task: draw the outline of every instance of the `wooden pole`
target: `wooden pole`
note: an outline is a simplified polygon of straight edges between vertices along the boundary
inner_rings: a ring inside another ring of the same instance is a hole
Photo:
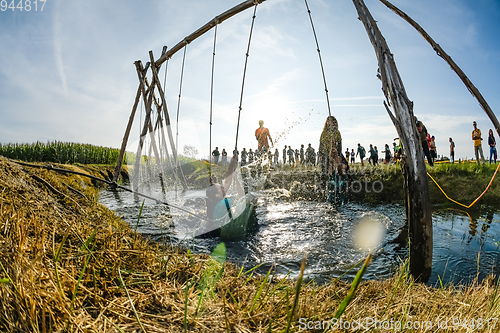
[[[153,95],[153,100],[155,104],[156,108],[158,112],[158,116],[157,121],[155,127],[155,132],[159,126],[160,130],[161,142],[159,137],[159,145],[161,148],[162,146],[165,151],[165,157],[169,166],[170,166],[171,171],[174,172],[175,177],[177,177],[180,181],[180,179],[172,164],[169,154],[164,132],[163,125],[162,114],[161,116],[162,105],[159,105],[158,101],[155,95]],[[150,88],[149,82],[148,82],[147,78],[145,78],[145,82],[147,87]]]
[[[153,77],[154,84],[157,86],[162,103],[164,113],[164,117],[167,128],[167,132],[172,151],[172,154],[174,159],[174,163],[176,167],[176,171],[180,174],[179,178],[180,178],[184,190],[187,190],[187,184],[181,168],[180,169],[180,164],[178,159],[177,152],[171,129],[170,120],[168,112],[165,98],[164,93],[159,80],[156,66],[151,66]],[[152,63],[154,64],[153,52],[149,51],[150,58]]]
[[[147,135],[148,129],[150,136],[151,142],[150,151],[148,155],[148,166],[150,161],[151,149],[152,149],[156,160],[156,164],[159,169],[159,175],[162,191],[165,192],[161,160],[159,154],[154,136],[154,131],[152,125],[151,118],[152,106],[152,102],[154,98],[154,88],[153,85],[149,91],[149,97],[146,106],[146,116],[142,133],[141,134],[138,151],[141,152],[144,139],[143,138]],[[139,60],[136,64],[136,67],[144,100],[146,100],[145,74],[142,68],[142,64]],[[134,168],[134,173],[138,175],[140,165],[136,160],[135,167],[136,165],[137,169]],[[137,183],[135,183],[136,189],[137,187]],[[137,179],[136,177],[133,178]]]
[[[133,187],[134,191],[138,191],[138,183],[140,168],[140,162],[142,155],[142,150],[145,138],[149,127],[151,111],[152,95],[151,93],[147,99],[146,96],[144,86],[142,78],[142,74],[138,71],[139,78],[141,85],[142,97],[146,106],[146,114],[142,130],[140,135],[139,142],[136,154],[136,158],[134,166]],[[137,62],[135,66],[138,66]]]
[[[190,43],[207,32],[212,28],[233,16],[247,9],[252,7],[265,1],[266,0],[246,0],[223,13],[219,15],[185,38],[163,54],[156,62],[152,61],[151,64],[155,64],[156,68],[160,67],[162,63],[171,58],[174,54],[180,50],[186,45]]]
[[[126,129],[122,142],[120,153],[114,172],[113,176],[113,180],[115,183],[118,179],[122,166],[125,152],[128,141],[129,136],[131,129],[135,116],[136,111],[141,95],[141,86],[139,85],[136,96],[135,100],[129,120]]]
[[[353,0],[360,19],[364,25],[375,51],[378,61],[383,90],[386,98],[394,110],[394,116],[386,103],[385,105],[390,117],[396,128],[403,145],[405,154],[402,165],[406,194],[406,211],[409,229],[410,241],[410,273],[417,279],[421,281],[427,281],[430,276],[432,268],[432,252],[433,248],[432,219],[428,184],[424,159],[422,149],[413,114],[413,102],[408,98],[390,50],[375,21],[362,0]]]
[[[469,91],[478,101],[483,110],[484,110],[492,122],[498,134],[500,135],[500,123],[484,98],[480,92],[461,69],[453,60],[427,33],[422,27],[405,13],[395,6],[386,0],[379,0],[384,4],[402,18],[415,28],[432,47],[436,51],[437,55],[444,59],[449,65],[454,72],[458,75]]]

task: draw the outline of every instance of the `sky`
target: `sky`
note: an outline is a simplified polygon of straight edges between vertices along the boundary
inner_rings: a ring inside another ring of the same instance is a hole
[[[243,0],[202,0],[100,1],[48,0],[30,11],[0,7],[0,143],[59,140],[119,148],[136,95],[138,83],[134,62],[139,59],[146,64],[151,49],[157,59],[164,45],[171,47],[219,14],[236,5]],[[243,97],[238,143],[238,148],[257,148],[254,132],[262,118],[280,152],[285,144],[296,148],[311,143],[316,149],[328,111],[318,55],[304,0],[268,0],[258,6],[249,54]],[[378,66],[373,48],[351,0],[308,0],[323,59],[332,113],[338,120],[344,148],[354,149],[360,142],[366,149],[371,142],[381,150],[385,143],[391,145],[397,133],[382,103],[384,99],[380,82],[376,76]],[[474,153],[471,137],[472,121],[476,120],[485,140],[492,125],[485,113],[457,76],[412,27],[377,0],[365,0],[390,48],[409,97],[414,103],[414,113],[436,138],[438,154],[449,156],[448,138],[453,136],[456,146],[456,158],[471,158]],[[500,76],[500,0],[392,0],[394,4],[419,23],[462,69],[476,86],[497,115],[500,104],[497,81]],[[174,137],[178,136],[180,151],[185,144],[197,147],[200,158],[209,155],[209,123],[211,70],[214,29],[187,45],[182,90],[180,84],[183,51],[176,53],[168,63],[165,89]],[[214,73],[212,147],[234,149],[245,57],[253,11],[249,9],[218,25]],[[129,141],[127,151],[136,151],[145,106],[140,104]],[[160,77],[165,80],[165,64],[160,70]],[[483,152],[488,156],[487,141],[483,141]]]

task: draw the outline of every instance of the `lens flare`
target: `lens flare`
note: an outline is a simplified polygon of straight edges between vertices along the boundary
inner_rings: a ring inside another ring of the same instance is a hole
[[[384,237],[386,232],[386,228],[379,220],[374,218],[371,216],[365,216],[359,220],[354,232],[354,241],[358,247],[365,251],[371,250],[375,250],[381,243]]]

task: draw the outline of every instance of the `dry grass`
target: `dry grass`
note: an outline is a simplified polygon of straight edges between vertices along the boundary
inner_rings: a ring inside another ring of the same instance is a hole
[[[202,286],[207,272],[215,271],[209,258],[190,254],[181,250],[161,247],[135,235],[125,223],[96,201],[97,190],[85,177],[60,175],[50,171],[22,168],[0,158],[0,332],[184,332],[284,332],[294,306],[295,314],[291,321],[291,331],[312,331],[323,332],[323,329],[308,330],[298,321],[301,317],[313,322],[333,319],[340,304],[349,291],[349,285],[336,279],[327,285],[318,286],[313,283],[302,286],[295,307],[296,293],[294,281],[274,278],[272,272],[265,277],[254,277],[225,263],[223,276],[209,291]],[[448,287],[437,289],[413,283],[404,265],[392,279],[362,282],[342,317],[343,322],[369,318],[396,322],[431,321],[433,328],[429,332],[437,331],[437,321],[448,320],[449,332],[455,318],[462,320],[496,318],[500,316],[499,294],[494,279],[462,288]],[[489,327],[478,332],[497,332],[500,323],[494,328],[492,320]],[[460,327],[453,332],[473,332],[468,328]],[[68,185],[82,194],[69,190]],[[371,331],[392,331],[376,329]]]

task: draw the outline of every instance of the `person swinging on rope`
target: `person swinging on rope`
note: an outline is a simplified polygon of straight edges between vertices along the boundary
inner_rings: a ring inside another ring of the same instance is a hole
[[[259,120],[259,128],[256,129],[255,134],[256,139],[258,142],[258,146],[259,156],[263,153],[268,152],[266,151],[269,149],[269,145],[268,138],[272,145],[274,143],[273,142],[268,129],[263,126],[264,125],[264,121],[263,120]]]

